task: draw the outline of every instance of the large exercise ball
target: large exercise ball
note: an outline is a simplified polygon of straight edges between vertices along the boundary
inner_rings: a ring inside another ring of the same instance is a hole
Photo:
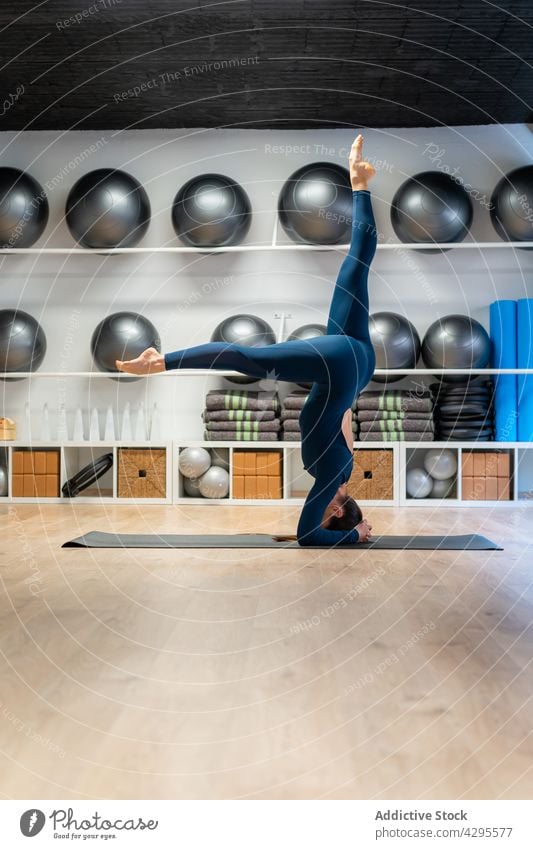
[[[91,351],[95,364],[100,371],[113,372],[118,373],[115,362],[117,359],[123,361],[133,359],[138,356],[147,348],[153,347],[160,351],[161,347],[159,334],[152,322],[142,315],[135,312],[121,311],[110,315],[103,319],[94,330],[91,340]],[[143,379],[141,377],[132,377],[131,380]]]
[[[458,242],[463,240],[468,233],[473,218],[473,209],[471,200],[465,189],[450,175],[437,171],[425,171],[407,179],[395,192],[391,205],[391,221],[398,238],[405,243]]]
[[[399,314],[384,311],[372,314],[369,319],[369,331],[376,358],[376,367],[390,369],[415,368],[420,354],[420,340],[417,330],[409,320]],[[402,379],[403,375],[393,376],[382,375],[378,376],[374,375],[372,380],[382,383],[394,382]]]
[[[275,344],[276,340],[272,327],[262,318],[249,314],[238,314],[224,319],[215,329],[211,337],[211,342],[224,342],[253,347]],[[255,382],[259,378],[242,376],[242,377],[225,378],[231,382],[241,384],[247,384]]]
[[[432,488],[429,494],[429,498],[443,498],[450,497],[453,493],[455,482],[455,477],[450,479],[433,479]]]
[[[423,463],[425,470],[436,480],[446,481],[455,476],[457,469],[457,453],[448,449],[431,449],[425,452]]]
[[[189,478],[183,475],[183,487],[185,495],[189,497],[201,497],[199,486],[200,478]]]
[[[477,321],[468,316],[459,314],[451,314],[435,321],[428,329],[423,339],[421,352],[424,363],[428,368],[447,369],[481,369],[488,366],[491,348],[489,336],[483,326]],[[440,377],[446,382],[464,382],[465,377],[460,375]]]
[[[187,478],[198,479],[209,469],[211,462],[211,458],[209,453],[206,449],[201,447],[191,446],[181,450],[179,455],[178,462],[179,470],[183,476]]]
[[[202,496],[208,498],[223,498],[227,496],[229,492],[229,482],[230,480],[228,471],[218,466],[212,466],[199,478],[199,491]]]
[[[106,249],[131,247],[137,244],[147,231],[150,219],[150,204],[147,193],[138,181],[131,175],[123,171],[109,168],[95,169],[81,177],[74,185],[68,195],[66,207],[66,221],[72,235],[82,246],[95,249]]]
[[[424,498],[428,497],[432,489],[433,482],[431,477],[424,469],[418,468],[414,468],[407,471],[406,476],[406,489],[408,497],[417,498]]]
[[[8,479],[7,470],[4,466],[0,465],[0,497],[8,496]]]
[[[333,164],[319,162],[301,167],[290,176],[283,186],[278,201],[278,211],[280,223],[287,234],[296,242],[320,244],[336,244],[349,241],[352,221],[352,194],[349,173],[344,167]]]
[[[14,168],[5,167],[0,169],[0,247],[5,248],[24,248],[32,246],[39,238],[45,230],[49,215],[49,207],[46,195],[42,187],[31,175]]]
[[[188,245],[196,247],[214,247],[231,245],[242,242],[248,232],[251,222],[251,205],[247,194],[237,182],[221,174],[206,174],[192,178],[179,191],[174,200],[172,210],[172,220],[175,231],[182,241]]]
[[[303,325],[295,330],[287,337],[287,341],[294,340],[303,340],[326,335],[327,329],[325,325],[316,323],[311,323],[309,324]],[[304,388],[309,389],[313,386],[311,383],[304,382],[297,384]]]
[[[39,323],[33,316],[21,310],[11,309],[0,310],[0,372],[28,372],[37,370],[43,361],[47,347],[46,337],[44,331]],[[23,378],[3,378],[7,380],[18,380]]]
[[[533,165],[526,165],[512,171],[503,177],[494,188],[491,198],[490,212],[492,223],[496,231],[502,239],[514,241],[533,241]]]

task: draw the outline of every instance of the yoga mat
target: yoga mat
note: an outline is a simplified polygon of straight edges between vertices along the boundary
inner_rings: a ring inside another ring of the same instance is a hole
[[[195,548],[218,549],[227,548],[242,549],[255,548],[304,549],[295,541],[277,541],[269,534],[180,535],[172,534],[153,535],[143,534],[116,534],[97,531],[92,531],[84,535],[66,542],[60,547],[65,548]],[[480,535],[471,534],[448,536],[379,536],[367,543],[359,543],[355,545],[339,545],[335,548],[364,549],[374,548],[378,549],[451,550],[503,550],[495,543]],[[327,546],[313,546],[312,548],[332,548]]]
[[[490,331],[492,354],[492,364],[494,368],[517,368],[517,302],[510,300],[497,300],[490,305]],[[518,437],[517,430],[518,405],[517,384],[517,375],[500,375],[495,377],[494,385],[495,441],[516,441]]]
[[[520,299],[517,303],[517,367],[524,368],[533,368],[533,299]],[[533,441],[533,375],[517,375],[518,412],[518,441]]]

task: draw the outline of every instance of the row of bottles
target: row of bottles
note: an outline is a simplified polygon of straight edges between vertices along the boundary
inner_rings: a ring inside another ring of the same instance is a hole
[[[58,410],[57,431],[57,442],[82,442],[88,440],[90,442],[119,440],[124,441],[157,441],[161,439],[161,420],[157,402],[154,402],[149,420],[146,414],[144,402],[139,404],[135,415],[132,414],[130,401],[125,404],[120,423],[116,422],[111,404],[107,407],[103,432],[101,434],[99,409],[93,406],[89,416],[88,431],[85,430],[84,415],[79,404],[75,411],[72,432],[69,437],[67,422],[67,412],[64,406]],[[39,428],[34,426],[29,402],[26,402],[24,408],[24,420],[17,433],[17,440],[31,440],[52,441],[53,437],[48,404],[44,402]]]

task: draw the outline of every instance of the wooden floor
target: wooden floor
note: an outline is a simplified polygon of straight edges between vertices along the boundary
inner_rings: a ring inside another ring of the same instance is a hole
[[[533,791],[533,556],[533,509],[529,508],[369,510],[374,528],[385,533],[483,533],[506,546],[503,552],[277,551],[76,550],[59,548],[67,538],[94,529],[135,532],[293,531],[297,513],[286,507],[184,507],[1,504],[2,533],[0,545],[0,793],[5,798],[53,799],[98,798],[275,798],[456,799],[531,798]]]

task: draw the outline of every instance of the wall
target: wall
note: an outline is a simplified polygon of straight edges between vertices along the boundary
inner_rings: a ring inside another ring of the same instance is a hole
[[[337,251],[194,255],[154,255],[66,257],[1,256],[1,307],[19,307],[30,312],[43,324],[49,347],[42,371],[91,369],[90,337],[98,321],[110,312],[127,308],[145,313],[159,329],[164,351],[206,341],[221,318],[241,310],[260,314],[277,328],[275,313],[288,312],[287,332],[309,321],[324,321],[341,255]],[[39,247],[69,246],[73,243],[62,217],[69,188],[82,174],[99,167],[117,166],[131,172],[147,189],[152,205],[152,222],[143,246],[178,245],[171,223],[170,208],[178,188],[193,175],[214,170],[236,178],[250,195],[254,214],[248,242],[270,244],[275,221],[277,197],[285,179],[301,164],[321,160],[345,164],[354,130],[275,131],[201,130],[172,131],[0,133],[1,165],[26,169],[49,189],[50,221]],[[509,170],[532,160],[533,137],[527,125],[373,130],[365,130],[365,151],[378,170],[372,185],[375,214],[382,241],[396,241],[389,219],[389,203],[396,189],[409,175],[428,169],[448,170],[469,184],[475,209],[471,236],[478,240],[497,240],[486,206],[495,183]],[[449,312],[468,312],[488,326],[488,305],[494,298],[532,295],[533,255],[527,251],[449,251],[442,254],[424,254],[402,248],[377,254],[371,273],[371,310],[388,309],[406,313],[422,335],[431,321]],[[20,422],[24,402],[29,397],[36,423],[45,399],[50,405],[53,436],[58,399],[65,397],[71,428],[74,406],[101,407],[101,423],[109,402],[120,412],[125,401],[150,405],[156,399],[164,417],[164,436],[202,437],[200,414],[205,389],[225,383],[221,377],[144,380],[127,385],[113,380],[67,379],[34,379],[2,384],[2,413]]]

